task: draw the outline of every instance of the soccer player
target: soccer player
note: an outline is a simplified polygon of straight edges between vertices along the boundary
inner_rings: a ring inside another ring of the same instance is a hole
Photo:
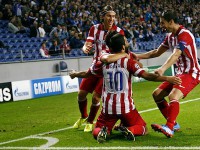
[[[176,63],[177,69],[176,76],[180,77],[183,82],[179,85],[174,85],[166,81],[161,84],[158,88],[154,90],[153,95],[154,100],[162,114],[167,120],[165,125],[153,124],[150,126],[156,131],[161,132],[169,138],[170,138],[174,135],[174,131],[179,130],[180,128],[179,124],[175,121],[179,113],[179,102],[181,98],[185,98],[189,92],[199,84],[200,80],[200,67],[198,63],[197,54],[197,50],[194,37],[192,33],[177,22],[177,17],[176,12],[170,10],[166,10],[168,11],[163,12],[160,19],[161,26],[169,32],[166,37],[162,44],[157,49],[141,54],[137,54],[138,59],[146,59],[151,58],[158,57],[168,50],[168,49],[172,50],[172,54],[170,56],[163,65],[154,72],[161,75],[171,66]],[[170,103],[168,103],[165,98],[167,95]]]
[[[115,123],[120,119],[122,124],[119,129],[125,137],[129,140],[135,140],[135,136],[144,135],[147,133],[146,124],[136,109],[132,97],[132,80],[131,82],[132,75],[142,77],[148,80],[157,81],[168,81],[171,83],[178,84],[182,83],[180,79],[176,77],[172,77],[160,76],[156,74],[149,73],[144,71],[135,60],[131,58],[129,59],[125,57],[120,59],[113,63],[102,65],[103,64],[98,62],[87,72],[92,72],[104,77],[104,80],[102,98],[103,103],[102,106],[102,111],[99,117],[98,117],[95,129],[93,131],[93,136],[98,139],[96,140],[100,143],[105,142],[107,134],[110,134]],[[108,46],[109,46],[112,53],[124,54],[127,53],[126,43],[125,36],[118,33],[116,33],[112,36],[108,36],[113,33],[111,31],[105,39],[109,42]],[[70,76],[73,77],[88,77],[90,73],[71,73]],[[107,59],[108,55],[102,55],[100,59],[103,62]],[[109,40],[106,39],[110,38]]]
[[[93,127],[93,122],[100,106],[100,101],[102,90],[102,77],[98,77],[93,75],[89,77],[82,80],[78,94],[78,100],[79,108],[81,115],[81,116],[73,126],[74,128],[78,128],[85,122],[87,123],[84,130],[85,132],[89,132],[92,131]],[[110,30],[117,30],[115,31],[122,33],[120,34],[124,34],[123,30],[122,30],[114,24],[115,18],[115,14],[116,14],[111,6],[105,6],[102,11],[101,14],[103,21],[102,23],[95,25],[94,25],[90,28],[88,36],[83,48],[84,53],[89,53],[94,46],[95,52],[92,65],[98,60],[100,55],[105,51],[105,52],[109,51],[109,50],[105,43],[105,37],[106,33]],[[92,93],[93,91],[92,102],[89,115],[88,116],[87,109],[87,97],[88,93]]]

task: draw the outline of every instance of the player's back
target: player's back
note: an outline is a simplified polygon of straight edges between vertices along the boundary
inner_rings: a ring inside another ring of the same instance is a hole
[[[129,58],[123,58],[113,63],[109,64],[103,66],[103,70],[104,81],[102,98],[103,102],[103,111],[104,113],[113,114],[118,114],[127,113],[134,109],[135,107],[133,103],[132,94],[132,81],[131,83],[132,74],[129,69],[132,62]]]

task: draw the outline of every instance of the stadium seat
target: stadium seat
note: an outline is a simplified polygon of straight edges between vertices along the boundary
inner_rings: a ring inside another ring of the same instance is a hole
[[[21,57],[19,52],[17,53],[13,53],[12,56],[12,60],[15,61],[21,61]]]
[[[24,43],[28,43],[32,40],[29,38],[22,38],[24,39]]]
[[[14,44],[18,42],[18,39],[14,38],[12,38],[11,37],[10,42]]]
[[[60,76],[62,72],[67,72],[65,73],[69,74],[69,72],[74,71],[72,69],[68,69],[68,66],[66,62],[64,61],[60,61],[58,65],[58,69],[60,73]]]
[[[16,36],[16,38],[20,39],[18,38],[23,38],[23,34],[17,33]]]

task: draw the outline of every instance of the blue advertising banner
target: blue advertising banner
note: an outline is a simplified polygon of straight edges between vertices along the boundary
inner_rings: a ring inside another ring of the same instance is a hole
[[[33,98],[42,97],[46,96],[62,94],[64,92],[63,89],[61,79],[61,77],[52,77],[54,78],[49,78],[41,79],[31,80],[31,83]]]

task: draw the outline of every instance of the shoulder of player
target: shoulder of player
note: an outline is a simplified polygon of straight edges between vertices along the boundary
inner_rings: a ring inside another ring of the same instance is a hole
[[[122,29],[114,24],[112,27],[113,30],[117,30],[115,31],[122,33],[120,32],[124,32]]]
[[[178,34],[178,39],[184,39],[189,40],[187,39],[192,39],[193,35],[192,34],[188,29],[182,28]]]

